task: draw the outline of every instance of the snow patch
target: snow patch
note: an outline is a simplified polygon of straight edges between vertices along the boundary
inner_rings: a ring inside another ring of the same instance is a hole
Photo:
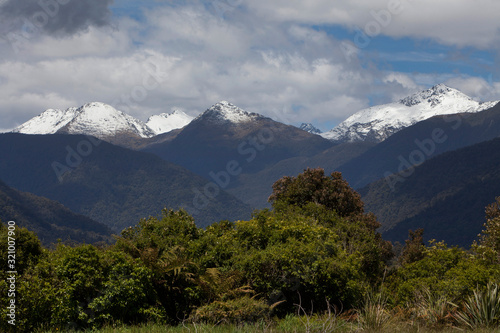
[[[179,110],[175,110],[170,113],[163,113],[159,115],[154,115],[150,117],[146,123],[157,135],[160,134],[172,131],[172,130],[181,128],[189,124],[194,118]]]

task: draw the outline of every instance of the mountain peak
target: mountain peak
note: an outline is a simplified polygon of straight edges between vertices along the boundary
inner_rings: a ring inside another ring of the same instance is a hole
[[[102,139],[120,133],[128,133],[144,138],[156,135],[148,126],[139,120],[116,109],[110,105],[99,102],[91,102],[77,108],[72,107],[65,110],[53,109],[48,109],[39,115],[29,120],[12,131],[27,134],[51,134],[58,133],[79,134],[92,135]]]
[[[347,142],[362,141],[381,142],[391,135],[406,127],[437,115],[444,115],[467,112],[478,112],[492,107],[499,102],[492,102],[480,103],[474,100],[460,91],[442,84],[438,84],[430,88],[401,99],[397,102],[375,106],[362,110],[354,114],[330,131],[320,134],[326,138],[338,142]]]
[[[250,122],[259,118],[264,118],[263,116],[256,113],[251,113],[244,110],[227,101],[220,101],[208,109],[195,119],[202,119],[207,120],[214,123],[241,123]]]
[[[314,134],[320,134],[321,132],[320,130],[310,123],[302,123],[299,128],[307,132]]]
[[[432,108],[440,104],[444,99],[448,98],[459,99],[468,101],[472,101],[472,98],[464,94],[458,90],[447,86],[443,84],[438,84],[428,89],[414,94],[410,96],[403,98],[398,102],[409,107],[423,103],[427,102]]]

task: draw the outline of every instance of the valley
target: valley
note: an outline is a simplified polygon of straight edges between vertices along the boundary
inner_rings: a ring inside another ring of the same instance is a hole
[[[481,208],[494,199],[496,177],[493,169],[479,169],[485,165],[495,166],[495,155],[487,154],[463,158],[461,171],[438,187],[439,175],[450,158],[467,147],[471,153],[487,145],[500,135],[500,106],[495,102],[478,103],[456,90],[441,84],[393,103],[359,111],[331,131],[322,133],[310,124],[304,124],[299,128],[281,123],[255,113],[249,113],[226,101],[215,104],[197,117],[190,117],[180,111],[150,117],[146,124],[99,102],[65,110],[48,110],[15,129],[13,134],[0,134],[0,149],[11,163],[0,163],[0,171],[9,186],[59,201],[71,209],[103,223],[117,232],[150,215],[159,214],[163,208],[184,208],[194,216],[197,225],[204,227],[222,219],[238,220],[247,218],[253,210],[269,207],[268,199],[274,182],[284,176],[294,176],[309,168],[323,168],[328,173],[340,171],[351,186],[360,192],[367,208],[376,214],[381,224],[380,230],[389,240],[403,242],[409,229],[427,226],[429,238],[442,239],[453,245],[467,246],[482,228]],[[446,202],[458,195],[463,173],[470,173],[489,180],[491,191],[479,195],[473,190],[461,192],[459,202],[476,202],[470,205],[446,206]],[[458,230],[455,223],[468,223]],[[456,222],[456,216],[462,216],[461,222]]]

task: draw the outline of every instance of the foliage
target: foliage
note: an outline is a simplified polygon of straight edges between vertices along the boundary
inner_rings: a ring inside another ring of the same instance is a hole
[[[152,272],[151,281],[167,316],[169,322],[176,323],[185,316],[189,314],[191,302],[196,302],[197,287],[194,276],[197,270],[196,265],[191,259],[186,248],[193,241],[199,238],[201,234],[201,230],[197,228],[192,217],[184,210],[176,211],[164,209],[162,220],[155,218],[143,219],[138,225],[124,230],[121,237],[117,239],[116,248],[123,251],[139,261]]]
[[[10,234],[7,225],[3,224],[0,219],[0,267],[4,268],[8,268],[8,249],[9,245],[8,243],[9,237],[14,240],[14,244],[13,248],[15,253],[10,253],[16,257],[14,257],[16,270],[18,274],[22,274],[27,270],[29,266],[36,264],[43,254],[42,245],[37,236],[32,232],[24,228],[20,228],[16,225]],[[3,269],[0,272],[0,276],[3,281],[5,278],[5,272],[12,269]]]
[[[497,327],[500,323],[500,286],[495,283],[488,283],[485,289],[478,289],[474,290],[474,294],[465,301],[463,310],[457,313],[456,317],[460,322],[473,329],[484,327]]]
[[[400,256],[399,261],[402,264],[409,264],[420,260],[424,258],[425,245],[423,241],[423,235],[424,229],[419,229],[415,231],[409,230],[409,239],[405,241],[405,245]]]
[[[196,226],[192,217],[185,211],[163,210],[162,217],[143,219],[136,226],[124,230],[113,245],[102,247],[91,245],[71,246],[60,244],[52,250],[43,249],[36,235],[23,228],[17,228],[18,274],[16,283],[17,321],[16,330],[35,331],[41,327],[63,331],[87,329],[95,330],[106,325],[135,325],[150,322],[176,325],[189,322],[195,328],[224,324],[233,329],[260,327],[293,327],[290,331],[304,332],[358,329],[369,331],[383,331],[411,329],[419,325],[435,329],[442,329],[460,322],[468,327],[491,326],[500,318],[498,286],[490,283],[500,279],[500,266],[497,261],[496,230],[490,221],[500,218],[498,206],[489,206],[487,229],[472,251],[447,246],[444,242],[431,241],[427,246],[423,244],[423,230],[412,231],[394,267],[387,266],[391,257],[391,245],[384,241],[376,230],[378,223],[372,214],[366,214],[362,207],[339,214],[339,209],[333,208],[339,196],[333,195],[335,187],[356,203],[356,196],[341,178],[324,177],[321,171],[308,170],[298,177],[301,185],[294,189],[296,179],[283,180],[271,210],[256,211],[250,220],[236,222],[220,221],[203,230]],[[7,286],[4,270],[0,285],[1,315],[6,316]],[[4,266],[7,249],[4,242],[0,246]],[[3,224],[0,228],[0,236],[5,238],[9,230]],[[314,190],[300,194],[300,186],[310,187]],[[2,321],[0,330],[7,332],[11,328]]]
[[[486,207],[486,217],[487,221],[484,225],[484,229],[481,234],[479,240],[479,245],[476,241],[473,246],[476,252],[483,256],[483,258],[489,261],[493,262],[500,263],[500,197],[497,197],[495,202],[491,204]]]
[[[296,177],[284,177],[277,181],[273,185],[273,192],[268,200],[275,205],[281,202],[291,205],[302,207],[311,202],[323,206],[328,209],[336,211],[339,216],[345,217],[362,213],[364,205],[358,193],[351,189],[349,185],[342,177],[341,172],[334,172],[328,177],[324,175],[324,170],[320,168],[314,169],[309,168]]]
[[[450,302],[444,295],[432,292],[428,289],[424,289],[424,290],[417,292],[416,298],[414,304],[415,316],[427,326],[430,327],[438,328],[452,325],[454,319],[454,315],[457,309],[457,306]]]
[[[260,320],[269,318],[269,317],[273,308],[264,301],[248,297],[243,297],[224,301],[216,301],[207,305],[197,308],[189,318],[194,322],[200,323],[217,324],[225,323],[228,324],[239,324],[259,321]]]
[[[477,285],[485,285],[490,280],[494,279],[499,273],[498,266],[489,264],[470,255],[465,251],[456,247],[449,247],[443,242],[430,241],[430,246],[425,248],[423,252],[423,258],[417,261],[405,264],[392,273],[388,278],[389,288],[393,291],[392,298],[392,302],[399,305],[404,306],[414,303],[415,299],[425,290],[441,295],[453,302],[457,300],[463,299],[472,292]]]

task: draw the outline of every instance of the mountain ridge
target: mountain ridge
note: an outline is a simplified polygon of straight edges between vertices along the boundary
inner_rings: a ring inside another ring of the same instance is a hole
[[[15,128],[10,132],[25,134],[53,134],[58,133],[91,135],[99,138],[104,139],[121,134],[126,133],[134,137],[146,139],[183,127],[194,118],[181,111],[175,110],[170,113],[166,113],[150,116],[147,123],[116,109],[112,106],[101,102],[91,102],[78,107],[71,107],[65,110],[57,109],[48,109]]]
[[[373,106],[369,108],[358,111],[331,130],[320,134],[324,137],[335,142],[351,142],[360,141],[381,142],[400,130],[416,123],[438,115],[454,114],[463,112],[474,113],[482,111],[492,107],[498,103],[498,101],[486,102],[477,102],[457,89],[451,88],[443,84],[439,84],[432,87],[401,99],[396,102],[380,105]]]
[[[469,246],[482,229],[485,219],[484,207],[494,201],[500,193],[500,137],[441,154],[416,167],[411,173],[406,170],[394,176],[401,177],[400,181],[391,184],[387,179],[380,179],[358,190],[365,204],[366,210],[374,213],[382,224],[381,231],[386,240],[403,242],[406,238],[410,229],[424,228],[425,239],[445,240],[449,245]]]
[[[242,219],[250,215],[252,209],[221,189],[218,194],[199,210],[194,200],[202,196],[197,193],[205,191],[208,181],[178,165],[171,163],[151,154],[128,149],[82,135],[57,134],[49,135],[30,135],[15,133],[0,134],[0,173],[8,186],[58,201],[73,211],[87,216],[106,225],[116,231],[136,224],[143,218],[160,213],[163,208],[179,209],[184,208],[194,215],[196,223],[202,227],[222,219]],[[83,151],[77,147],[87,147]]]
[[[8,186],[4,182],[0,180],[0,218],[5,222],[10,220],[14,220],[18,226],[25,227],[35,232],[44,245],[48,246],[54,243],[59,239],[63,241],[71,241],[91,243],[100,242],[111,242],[111,237],[112,231],[105,225],[82,215],[73,212],[58,202],[26,192],[22,192]]]

